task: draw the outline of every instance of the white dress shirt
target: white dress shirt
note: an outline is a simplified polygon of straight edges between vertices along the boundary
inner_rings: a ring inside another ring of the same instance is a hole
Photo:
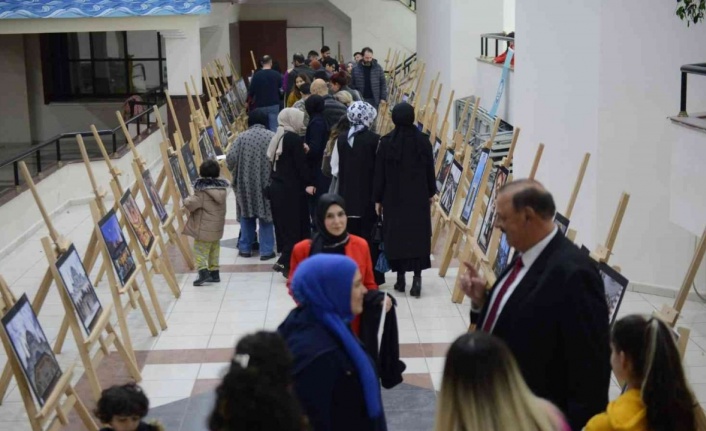
[[[519,271],[514,281],[508,288],[499,306],[495,321],[490,329],[491,334],[500,317],[503,309],[508,300],[536,260],[555,236],[559,230],[555,226],[551,233],[544,238],[521,255],[523,266]],[[500,288],[495,288],[490,298],[489,311],[495,301]],[[512,271],[508,271],[501,280],[496,283],[496,286],[502,286],[505,281]]]

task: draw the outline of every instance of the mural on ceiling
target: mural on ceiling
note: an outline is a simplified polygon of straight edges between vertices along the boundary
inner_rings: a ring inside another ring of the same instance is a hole
[[[24,0],[0,0],[0,19],[68,18],[94,18],[117,17],[157,16],[197,14],[210,14],[210,0],[177,1],[171,0]]]

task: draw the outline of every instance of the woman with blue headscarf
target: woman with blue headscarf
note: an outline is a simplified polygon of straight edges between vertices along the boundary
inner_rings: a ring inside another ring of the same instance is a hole
[[[294,275],[292,283],[294,296],[299,306],[293,310],[278,329],[294,358],[294,389],[314,431],[385,431],[386,427],[378,377],[373,362],[348,326],[353,317],[363,312],[363,299],[366,292],[357,263],[348,257],[336,254],[317,254],[303,261]]]

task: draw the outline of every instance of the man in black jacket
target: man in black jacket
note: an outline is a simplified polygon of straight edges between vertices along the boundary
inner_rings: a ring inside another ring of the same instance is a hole
[[[280,73],[272,69],[273,61],[268,54],[261,59],[262,69],[253,75],[247,95],[253,99],[253,109],[261,108],[268,115],[269,121],[269,129],[273,131],[277,130],[277,119],[280,108],[280,92],[282,84],[282,78]]]
[[[287,93],[285,99],[289,96],[289,94],[294,88],[297,76],[302,75],[307,75],[311,83],[314,79],[314,72],[305,62],[304,57],[302,53],[295,53],[293,56],[293,69],[289,72],[287,82]]]
[[[384,70],[373,57],[373,52],[371,48],[367,47],[362,50],[363,58],[353,69],[351,87],[359,91],[365,101],[369,103],[377,109],[379,108],[379,104],[387,99],[387,90]]]
[[[462,288],[472,302],[471,321],[477,324],[477,329],[489,332],[505,341],[517,360],[525,379],[533,393],[552,402],[564,412],[573,430],[581,430],[592,416],[604,410],[607,404],[610,372],[609,321],[603,283],[595,263],[560,233],[554,223],[555,206],[551,194],[538,182],[531,180],[518,180],[504,186],[499,192],[496,204],[496,226],[506,233],[508,242],[519,254],[500,276],[491,290],[486,290],[486,282],[471,265],[465,264],[468,270],[461,280]]]

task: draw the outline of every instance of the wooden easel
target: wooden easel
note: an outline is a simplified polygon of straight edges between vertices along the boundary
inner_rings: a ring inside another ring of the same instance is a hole
[[[171,149],[166,142],[161,142],[160,148],[165,168],[167,172],[167,184],[166,191],[169,195],[173,204],[172,206],[174,214],[174,218],[176,218],[179,224],[179,231],[183,233],[184,225],[184,210],[182,209],[183,205],[180,193],[176,184],[169,159]],[[185,167],[182,160],[180,159],[180,167],[182,170],[182,175],[184,175]]]
[[[443,84],[439,84],[436,95],[429,103],[433,103],[433,111],[429,105],[425,110],[425,117],[423,127],[423,133],[430,133],[434,139],[436,135],[436,127],[438,119],[438,113],[437,115],[438,106],[440,99],[441,92],[443,88]]]
[[[438,72],[435,78],[431,81],[428,93],[424,103],[421,103],[421,98],[419,106],[415,106],[415,116],[416,122],[421,123],[424,128],[425,114],[431,102],[433,97],[436,84],[440,77],[440,72]]]
[[[571,218],[574,206],[583,181],[590,157],[590,153],[586,153],[582,161],[576,181],[565,212],[563,215],[569,220],[571,220]],[[566,234],[567,238],[573,242],[575,240],[577,232],[573,229],[569,228]]]
[[[101,393],[101,388],[96,369],[104,357],[108,355],[110,344],[114,346],[127,367],[132,377],[138,382],[142,379],[135,357],[134,351],[128,351],[121,338],[114,329],[110,321],[112,313],[113,304],[106,304],[102,310],[100,316],[96,316],[97,321],[86,337],[76,315],[75,309],[59,273],[57,265],[58,256],[49,238],[45,237],[41,239],[44,251],[61,298],[64,309],[69,320],[69,325],[74,339],[95,401],[99,400]],[[94,356],[90,353],[97,342],[100,346]]]
[[[86,430],[93,431],[98,431],[98,426],[93,419],[89,411],[76,392],[71,382],[75,364],[62,374],[43,406],[38,407],[35,403],[30,388],[18,359],[10,342],[9,337],[2,325],[0,325],[0,338],[7,354],[8,362],[6,367],[10,369],[15,378],[31,427],[33,431],[42,431],[46,429],[50,431],[59,431],[69,425],[68,415],[74,409]],[[17,302],[4,279],[0,275],[0,309],[3,315]],[[62,395],[66,398],[61,402]],[[48,422],[49,426],[45,428]]]

